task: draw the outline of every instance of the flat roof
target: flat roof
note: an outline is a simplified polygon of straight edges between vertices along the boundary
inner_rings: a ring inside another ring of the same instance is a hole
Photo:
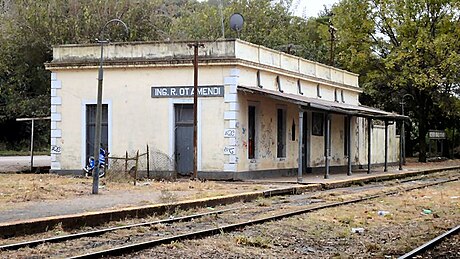
[[[248,66],[264,68],[291,74],[296,77],[301,76],[308,80],[313,78],[332,84],[360,91],[358,80],[358,74],[316,62],[258,45],[236,39],[223,39],[214,41],[200,41],[206,46],[198,50],[200,64],[225,63],[238,63]],[[188,46],[191,41],[166,41],[164,42],[133,42],[111,43],[104,46],[104,66],[111,67],[149,66],[158,64],[169,65],[187,65],[192,63],[193,57],[193,50]],[[45,65],[48,69],[53,70],[67,68],[95,68],[99,63],[101,47],[99,44],[74,44],[70,45],[62,45],[53,47],[53,60]]]

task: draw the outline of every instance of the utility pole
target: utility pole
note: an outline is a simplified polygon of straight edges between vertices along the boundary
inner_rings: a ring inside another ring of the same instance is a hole
[[[221,26],[222,34],[222,38],[225,39],[225,33],[224,22],[223,5],[223,0],[221,0],[219,3],[220,16],[221,20]]]
[[[331,39],[330,40],[330,60],[329,64],[332,66],[334,66],[334,49],[335,33],[337,29],[333,26],[332,21],[329,21],[329,28],[328,30],[330,34]]]
[[[193,96],[194,102],[193,106],[194,112],[193,137],[193,146],[194,150],[193,165],[193,178],[196,179],[198,178],[197,173],[197,125],[198,91],[198,48],[200,47],[204,47],[204,44],[203,44],[196,42],[192,44],[188,44],[189,49],[190,48],[194,48],[194,59],[193,63],[194,67],[194,94]]]

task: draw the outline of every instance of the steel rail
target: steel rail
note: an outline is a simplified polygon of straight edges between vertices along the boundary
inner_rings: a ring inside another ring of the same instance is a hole
[[[15,250],[26,247],[34,247],[46,243],[56,243],[76,239],[84,237],[91,237],[101,235],[105,233],[124,229],[128,229],[136,227],[148,226],[153,225],[160,224],[169,223],[190,221],[196,218],[220,214],[230,211],[236,210],[240,208],[232,208],[210,212],[178,217],[159,220],[128,225],[108,228],[78,233],[36,240],[28,241],[17,243],[4,245],[0,246],[0,251]]]
[[[459,225],[440,235],[426,243],[401,256],[397,259],[401,259],[412,258],[417,255],[419,255],[438,244],[446,238],[458,233],[460,230],[460,225]]]
[[[246,222],[231,224],[213,228],[177,235],[169,237],[142,242],[108,249],[71,257],[68,257],[73,259],[82,258],[98,258],[108,256],[119,256],[131,252],[139,251],[148,248],[163,244],[171,243],[171,242],[212,235],[243,228],[247,226],[260,224],[271,221],[274,221],[285,218],[299,215],[323,209],[369,200],[385,196],[414,190],[460,180],[458,177],[453,179],[450,179],[404,189],[405,190],[400,190],[385,192],[381,194],[372,195],[360,198],[353,199],[346,201],[330,203],[313,207],[307,208],[258,219],[246,221]]]

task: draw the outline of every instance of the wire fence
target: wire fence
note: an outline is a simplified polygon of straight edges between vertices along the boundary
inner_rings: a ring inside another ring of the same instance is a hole
[[[157,149],[150,149],[148,144],[144,152],[140,152],[139,150],[127,152],[122,156],[112,156],[108,157],[109,165],[106,171],[106,178],[108,181],[125,182],[129,182],[134,181],[134,185],[140,179],[156,179],[160,180],[162,179],[173,180],[176,178],[177,174],[175,170],[176,167],[174,159],[172,157]]]

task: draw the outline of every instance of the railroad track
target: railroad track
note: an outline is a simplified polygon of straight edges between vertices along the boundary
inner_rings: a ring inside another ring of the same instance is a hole
[[[203,217],[215,215],[223,213],[237,209],[235,208],[230,208],[232,209],[227,209],[215,211],[207,213],[203,213],[186,216],[179,217],[175,217],[166,219],[127,225],[123,226],[113,227],[96,230],[85,232],[54,237],[41,239],[0,246],[0,251],[5,250],[15,250],[26,247],[33,247],[37,246],[41,244],[50,243],[57,243],[61,242],[80,238],[85,237],[89,237],[101,235],[110,232],[138,227],[142,227],[154,225],[159,224],[165,224],[179,222],[183,221],[184,222]]]
[[[423,179],[431,182],[417,186],[417,182],[404,182],[408,185],[415,185],[407,188],[388,191],[344,201],[323,202],[324,204],[314,205],[305,201],[305,197],[295,196],[289,201],[283,200],[270,206],[263,206],[250,204],[244,207],[226,209],[193,215],[117,227],[108,228],[68,235],[35,240],[0,246],[0,251],[15,250],[22,248],[30,249],[41,244],[57,243],[58,256],[74,258],[91,258],[121,255],[151,247],[176,241],[212,235],[239,229],[249,225],[259,224],[323,209],[355,203],[390,195],[459,180],[458,178],[452,179]],[[375,191],[389,187],[376,185],[371,188],[360,186],[344,188],[346,190],[358,193],[365,189]],[[95,247],[100,250],[76,256],[74,255],[81,253],[81,248],[91,250]],[[112,233],[129,230],[130,232],[118,234]],[[52,249],[51,254],[56,256],[56,249]],[[330,189],[323,193],[331,193]],[[161,233],[167,233],[163,238]],[[95,241],[88,238],[95,238]]]
[[[460,233],[460,225],[459,225],[442,234],[422,245],[405,254],[398,258],[398,259],[402,259],[413,258],[424,253],[439,244],[444,240],[459,233]]]

